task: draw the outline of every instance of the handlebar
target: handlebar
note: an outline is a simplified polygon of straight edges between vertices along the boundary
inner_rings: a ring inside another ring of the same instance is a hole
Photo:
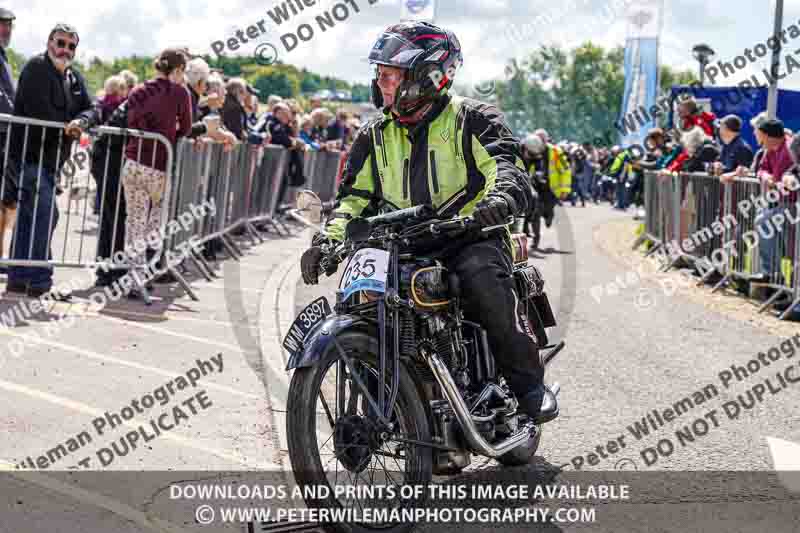
[[[384,224],[389,224],[403,222],[409,219],[418,218],[429,217],[433,215],[433,210],[428,206],[423,204],[418,206],[397,210],[386,214],[370,217],[366,219],[372,226]]]
[[[514,221],[514,217],[509,217],[504,224],[493,226],[485,227],[471,217],[467,216],[442,221],[438,220],[421,221],[400,234],[406,239],[412,239],[427,233],[434,236],[449,232],[478,229],[482,232],[489,232],[506,226]],[[366,219],[373,226],[401,222],[426,215],[430,215],[432,211],[430,207],[424,205],[399,210],[384,215],[380,215]],[[351,242],[342,242],[323,248],[323,258],[321,264],[324,270],[334,267],[346,256],[351,248]]]

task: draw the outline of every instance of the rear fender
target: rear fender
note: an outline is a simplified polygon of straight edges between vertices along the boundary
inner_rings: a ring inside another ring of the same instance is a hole
[[[340,315],[332,314],[310,331],[303,343],[303,349],[289,359],[286,370],[314,366],[321,360],[329,344],[339,335],[343,332],[351,329],[362,328],[365,324],[364,320],[359,317],[351,315]]]

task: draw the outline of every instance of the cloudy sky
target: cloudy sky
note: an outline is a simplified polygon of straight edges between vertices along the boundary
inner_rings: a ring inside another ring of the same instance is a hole
[[[212,53],[212,42],[232,39],[236,31],[261,24],[268,31],[240,45],[239,51],[226,53],[252,55],[259,43],[273,43],[281,60],[323,74],[361,82],[369,80],[371,69],[363,59],[380,30],[399,19],[402,0],[64,0],[19,0],[3,3],[18,15],[11,46],[26,55],[42,52],[49,29],[58,21],[70,22],[80,30],[79,57],[84,60],[96,55],[104,59],[135,54],[151,55],[170,45],[188,45],[194,53]],[[571,46],[588,39],[607,47],[624,44],[626,33],[623,8],[638,0],[438,0],[437,23],[455,30],[464,48],[465,63],[457,81],[475,82],[501,76],[504,62],[511,57],[519,57],[543,43]],[[731,61],[749,47],[765,42],[773,29],[775,0],[666,0],[660,49],[662,63],[681,69],[698,67],[690,52],[693,45],[704,41],[717,51],[717,59]],[[301,41],[289,52],[280,38],[306,22],[316,31],[307,41]],[[302,4],[306,9],[277,26],[267,13],[287,2]],[[785,1],[784,27],[800,22],[800,1]],[[735,83],[768,66],[769,55],[759,63],[749,65],[728,79]],[[329,11],[343,20],[322,32],[315,18]],[[800,70],[783,80],[782,87],[800,89]],[[800,50],[800,38],[796,39],[786,51]],[[537,18],[555,24],[536,23]]]

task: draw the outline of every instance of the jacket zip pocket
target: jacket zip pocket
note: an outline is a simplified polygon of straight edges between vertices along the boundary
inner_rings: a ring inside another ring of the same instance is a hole
[[[378,126],[375,126],[376,132],[376,136],[377,142],[381,150],[383,164],[382,165],[384,169],[387,165],[387,159],[385,146],[382,129]]]
[[[456,155],[458,158],[463,160],[463,156],[461,152],[462,144],[461,146],[462,136],[460,133],[463,128],[464,124],[464,108],[462,107],[459,112],[456,118],[456,125],[454,137],[454,146]]]
[[[437,174],[437,170],[435,156],[435,152],[431,150],[430,155],[430,167],[432,183],[434,193],[437,194],[439,193],[439,186]]]
[[[404,159],[403,168],[403,200],[408,199],[409,179],[409,159]]]

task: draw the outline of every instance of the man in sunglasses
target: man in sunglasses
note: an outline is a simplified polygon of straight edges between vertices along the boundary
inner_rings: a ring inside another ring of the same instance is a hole
[[[80,136],[81,128],[92,112],[92,103],[83,77],[71,67],[79,41],[79,35],[73,26],[58,23],[48,36],[47,51],[30,59],[21,72],[14,104],[14,115],[64,124],[69,123],[65,128],[38,127],[15,124],[11,127],[8,168],[5,173],[5,186],[13,189],[19,201],[17,228],[14,239],[12,259],[41,261],[51,259],[50,241],[59,217],[54,197],[61,168],[69,158],[73,139]],[[41,267],[11,266],[8,272],[7,292],[26,293],[32,297],[39,297],[52,289],[52,268]],[[68,299],[69,295],[54,294],[53,298]]]

